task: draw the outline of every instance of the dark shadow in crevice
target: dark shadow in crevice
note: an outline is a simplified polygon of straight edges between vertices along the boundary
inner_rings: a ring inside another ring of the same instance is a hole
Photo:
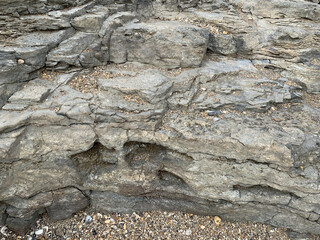
[[[167,149],[165,147],[155,144],[136,142],[127,142],[124,147],[126,152],[126,154],[125,159],[129,166],[133,168],[141,167],[143,165],[147,163],[155,163],[153,164],[159,163],[164,160],[166,159],[166,153]]]
[[[95,142],[91,149],[88,150],[84,152],[73,155],[71,158],[74,162],[76,166],[83,175],[87,175],[87,174],[99,171],[112,171],[116,169],[118,161],[117,153],[115,149],[111,149],[107,148],[100,143],[99,142]]]
[[[164,170],[160,170],[159,169],[158,174],[160,180],[160,184],[164,186],[175,186],[184,189],[189,188],[188,184],[180,177],[168,171]]]

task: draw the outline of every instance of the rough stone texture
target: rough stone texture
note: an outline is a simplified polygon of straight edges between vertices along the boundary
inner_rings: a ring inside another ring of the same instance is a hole
[[[108,212],[125,212],[155,210],[178,210],[201,214],[219,215],[223,219],[235,221],[255,221],[288,228],[295,234],[320,234],[320,200],[319,175],[320,170],[319,47],[319,6],[318,2],[275,0],[264,4],[260,1],[138,1],[131,3],[101,0],[96,2],[82,1],[51,1],[47,4],[31,1],[28,10],[21,1],[10,2],[5,9],[0,5],[1,21],[11,22],[8,27],[15,31],[17,38],[7,39],[6,27],[1,34],[0,73],[0,224],[4,223],[17,232],[25,232],[44,211],[54,220],[65,218],[91,204],[96,209]],[[22,19],[27,20],[28,29],[21,25],[20,33],[15,27]],[[69,67],[88,68],[100,66],[92,71],[80,72]],[[39,74],[44,69],[51,71]]]
[[[96,39],[97,39],[97,35],[92,33],[88,33],[78,32],[72,37],[60,43],[58,47],[49,53],[47,57],[47,65],[50,66],[54,66],[58,64],[59,63],[72,65],[80,67],[81,65],[79,59],[80,54]]]
[[[206,51],[208,42],[208,31],[203,29],[198,28],[191,25],[183,24],[176,22],[161,22],[156,24],[150,23],[130,23],[117,29],[113,34],[110,41],[110,61],[117,63],[123,63],[127,61],[135,61],[145,63],[149,63],[157,66],[170,68],[185,67],[196,67],[200,65]]]
[[[55,221],[65,219],[69,217],[73,214],[87,207],[88,205],[88,200],[79,190],[72,188],[65,188],[67,189],[58,190],[54,192],[53,193],[53,202],[47,209],[48,214],[51,220]]]
[[[87,14],[74,18],[71,22],[72,26],[76,29],[81,31],[90,32],[96,32],[100,31],[101,26],[107,15],[107,11],[106,13],[94,14]]]
[[[6,206],[2,204],[0,206],[0,225],[4,225],[5,224],[7,215],[5,211],[6,210]]]

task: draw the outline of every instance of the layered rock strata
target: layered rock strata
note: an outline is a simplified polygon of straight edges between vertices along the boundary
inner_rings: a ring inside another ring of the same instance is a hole
[[[30,1],[27,9],[23,0],[0,5],[1,44],[0,55],[0,222],[19,232],[25,232],[45,211],[53,221],[63,219],[88,206],[104,212],[123,212],[161,210],[185,211],[200,214],[218,215],[225,220],[260,222],[288,228],[293,232],[305,234],[320,234],[320,79],[320,24],[320,2],[303,0],[263,1],[130,1],[93,1]]]

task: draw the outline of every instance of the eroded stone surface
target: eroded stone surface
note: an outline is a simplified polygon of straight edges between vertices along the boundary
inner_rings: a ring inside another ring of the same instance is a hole
[[[235,221],[257,221],[288,228],[295,233],[320,234],[319,188],[320,156],[319,64],[319,5],[313,1],[269,1],[264,8],[260,1],[195,1],[137,3],[131,4],[114,4],[107,1],[94,2],[82,1],[48,4],[33,3],[27,9],[17,1],[0,10],[6,20],[15,18],[17,14],[23,15],[29,27],[21,26],[21,36],[11,41],[1,40],[0,61],[0,160],[0,222],[21,233],[25,231],[46,211],[53,220],[66,218],[91,204],[96,209],[108,212],[125,212],[155,210],[177,210],[203,214],[219,215],[223,219]],[[55,71],[75,67],[101,67],[85,72],[78,69],[62,73]],[[46,66],[53,72],[39,76],[39,71]],[[7,26],[13,29],[21,20],[14,20]]]
[[[195,27],[191,25],[183,24],[176,22],[162,22],[157,24],[147,23],[130,23],[116,30],[111,38],[110,53],[110,61],[117,63],[122,63],[128,61],[135,61],[152,64],[157,66],[170,68],[185,67],[196,67],[200,65],[207,48],[208,40],[208,33],[206,30]]]
[[[89,202],[87,198],[78,190],[74,188],[67,188],[65,189],[64,189],[53,192],[53,203],[48,207],[47,208],[48,214],[51,220],[55,221],[65,219],[69,217],[73,214],[87,207]]]

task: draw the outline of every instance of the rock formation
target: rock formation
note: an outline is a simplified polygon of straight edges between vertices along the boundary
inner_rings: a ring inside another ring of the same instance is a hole
[[[25,232],[45,211],[53,221],[63,219],[88,206],[104,212],[125,212],[159,210],[182,211],[200,214],[218,215],[225,220],[260,222],[287,228],[298,234],[320,234],[320,8],[319,1],[293,0],[179,0],[136,0],[131,2],[119,0],[37,1],[5,1],[0,3],[0,181],[0,223],[18,232]]]

